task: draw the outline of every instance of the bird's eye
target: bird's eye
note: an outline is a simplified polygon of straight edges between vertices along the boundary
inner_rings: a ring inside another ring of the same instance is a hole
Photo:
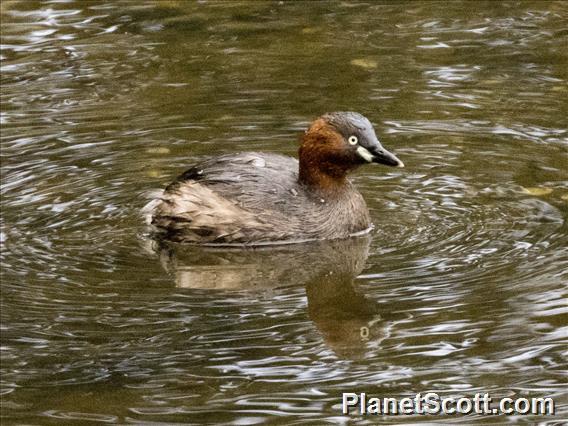
[[[348,138],[348,140],[349,144],[354,145],[356,145],[358,142],[358,138],[355,136],[353,135]]]

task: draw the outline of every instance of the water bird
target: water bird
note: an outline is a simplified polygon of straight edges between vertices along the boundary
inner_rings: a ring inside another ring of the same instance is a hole
[[[403,168],[403,162],[381,145],[369,120],[357,112],[331,112],[318,117],[302,135],[298,159],[273,153],[247,152],[222,155],[199,162],[180,175],[164,189],[154,194],[152,199],[143,209],[147,221],[157,236],[176,242],[209,245],[264,245],[344,238],[369,232],[373,227],[364,198],[346,176],[362,165],[374,163]]]

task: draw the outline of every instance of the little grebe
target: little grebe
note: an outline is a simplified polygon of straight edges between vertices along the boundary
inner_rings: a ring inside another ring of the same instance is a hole
[[[158,235],[175,242],[212,245],[228,245],[237,244],[258,245],[297,242],[307,240],[344,238],[369,231],[372,227],[367,207],[362,196],[345,176],[362,164],[373,163],[404,167],[403,163],[381,145],[369,120],[356,112],[335,112],[326,114],[314,121],[302,137],[298,161],[293,158],[275,154],[251,152],[224,155],[201,162],[183,173],[144,208],[148,223],[153,226]]]

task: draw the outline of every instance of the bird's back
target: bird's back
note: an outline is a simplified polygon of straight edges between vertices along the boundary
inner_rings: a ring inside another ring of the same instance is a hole
[[[149,221],[163,235],[173,241],[207,244],[228,244],[286,242],[310,239],[341,238],[369,227],[368,212],[361,196],[349,183],[347,192],[338,200],[328,200],[316,195],[298,181],[298,161],[293,158],[275,154],[248,152],[217,157],[198,163],[181,175],[156,198],[147,205],[146,212],[152,217]]]

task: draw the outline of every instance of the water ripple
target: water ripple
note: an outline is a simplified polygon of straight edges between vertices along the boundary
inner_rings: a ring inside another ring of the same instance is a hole
[[[556,398],[558,417],[566,413],[562,400],[565,375],[568,186],[566,113],[564,5],[560,2],[529,2],[463,9],[462,3],[395,4],[253,3],[149,2],[4,2],[2,6],[2,94],[0,259],[2,263],[1,327],[3,420],[16,423],[68,422],[262,424],[421,422],[423,417],[369,419],[341,416],[340,395],[348,391],[400,397],[432,391],[448,397],[490,392],[493,397],[542,396]],[[356,109],[373,119],[382,141],[403,158],[407,169],[364,168],[353,177],[369,205],[375,226],[371,239],[244,252],[187,250],[179,247],[157,247],[145,237],[138,213],[148,188],[162,187],[198,156],[257,149],[294,155],[297,138],[310,119],[334,105],[332,109]],[[487,421],[479,416],[435,419],[446,423]],[[545,421],[540,418],[514,416],[490,421]],[[306,14],[320,17],[319,23],[305,21]]]

